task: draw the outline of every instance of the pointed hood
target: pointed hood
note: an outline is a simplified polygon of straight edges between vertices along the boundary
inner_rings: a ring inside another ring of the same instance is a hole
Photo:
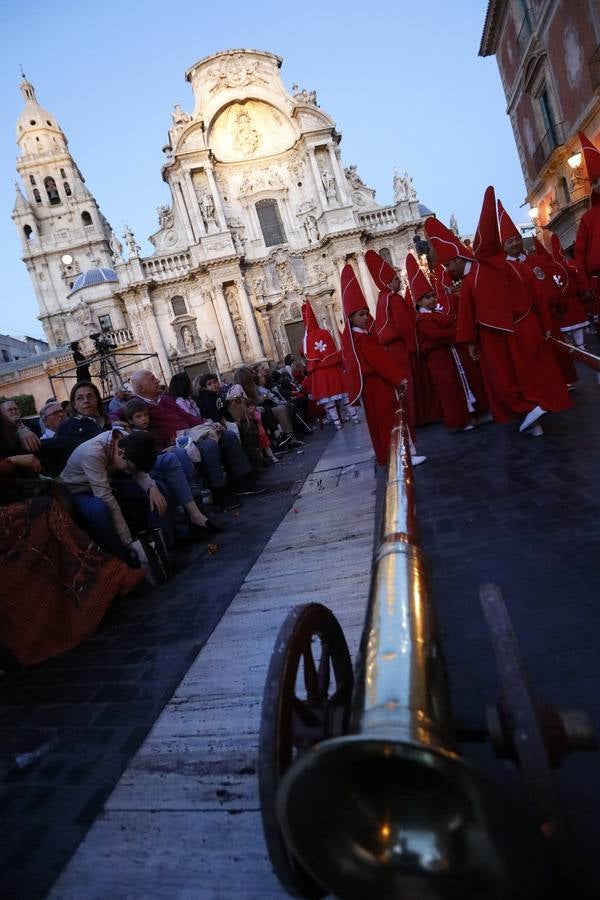
[[[498,226],[496,200],[493,186],[488,186],[484,194],[481,212],[473,243],[475,258],[479,261],[487,260],[499,254],[502,250]]]
[[[425,294],[434,293],[434,289],[422,270],[413,254],[409,253],[406,258],[406,266],[409,289],[416,306]]]
[[[368,309],[368,304],[362,290],[361,286],[351,265],[347,263],[344,267],[341,274],[342,305],[345,319],[347,319],[354,313],[361,309]]]
[[[451,304],[450,295],[453,282],[452,278],[449,273],[439,262],[434,269],[434,282],[438,305],[444,313],[449,314],[451,310]]]
[[[454,233],[434,217],[429,217],[426,221],[424,226],[429,241],[435,251],[439,263],[445,265],[451,260],[459,256],[468,259],[473,259],[473,253],[466,247],[462,243]]]
[[[551,261],[552,259],[552,255],[541,242],[538,238],[534,236],[533,241],[536,254],[543,258],[543,259]]]
[[[600,152],[583,132],[579,132],[579,137],[586,166],[588,178],[591,183],[600,177]],[[591,193],[591,201],[592,205],[600,205],[600,193],[593,191]]]
[[[335,342],[331,333],[326,329],[320,326],[311,304],[309,300],[305,300],[302,309],[302,314],[305,325],[305,330],[302,347],[304,357],[310,362],[322,362],[338,352]]]
[[[388,290],[391,282],[397,275],[395,269],[379,254],[375,250],[368,249],[365,254],[365,261],[378,290]]]
[[[511,238],[516,237],[522,238],[522,236],[515,224],[504,208],[499,198],[497,201],[497,211],[501,245]]]

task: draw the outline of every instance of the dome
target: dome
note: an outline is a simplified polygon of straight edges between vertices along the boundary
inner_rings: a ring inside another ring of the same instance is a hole
[[[74,283],[73,287],[69,294],[70,295],[83,288],[87,288],[105,283],[118,283],[118,277],[114,270],[109,268],[93,268],[79,275]]]
[[[47,110],[38,103],[33,85],[23,77],[20,87],[25,104],[18,118],[16,126],[17,142],[29,132],[43,130],[58,133],[64,139],[62,131],[53,114]]]

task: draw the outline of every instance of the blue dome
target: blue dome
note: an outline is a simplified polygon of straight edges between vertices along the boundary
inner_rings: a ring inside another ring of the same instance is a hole
[[[104,283],[118,283],[118,278],[114,270],[107,268],[93,268],[79,275],[74,283],[70,295],[82,288],[86,288]]]

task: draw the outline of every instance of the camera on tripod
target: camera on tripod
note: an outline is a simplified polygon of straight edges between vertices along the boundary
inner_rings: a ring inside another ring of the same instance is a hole
[[[106,335],[100,332],[90,334],[90,338],[94,344],[95,352],[100,355],[105,355],[110,353],[115,349],[116,345],[112,343]]]

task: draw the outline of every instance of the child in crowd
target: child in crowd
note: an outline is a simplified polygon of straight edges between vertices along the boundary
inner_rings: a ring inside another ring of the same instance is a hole
[[[197,480],[193,464],[183,448],[171,447],[157,454],[151,474],[156,481],[167,485],[177,505],[182,507],[188,517],[192,533],[197,529],[201,529],[204,533],[221,531],[222,529],[203,515],[194,499],[192,489],[199,491],[200,486]],[[149,411],[146,402],[136,397],[127,402],[123,410],[126,421],[134,431],[148,433],[150,424]]]
[[[352,405],[361,397],[365,410],[366,418],[377,461],[381,465],[387,465],[389,453],[391,433],[395,423],[398,390],[406,390],[408,371],[395,361],[372,333],[374,321],[368,309],[366,301],[351,265],[346,264],[341,274],[342,300],[346,325],[342,338],[342,347],[349,401]],[[411,441],[411,458],[414,466],[426,461],[424,456],[418,456]]]
[[[225,405],[221,396],[219,379],[214,373],[204,373],[194,379],[192,387],[192,396],[199,410],[199,414],[203,419],[207,419],[218,423],[225,424],[224,417]]]

